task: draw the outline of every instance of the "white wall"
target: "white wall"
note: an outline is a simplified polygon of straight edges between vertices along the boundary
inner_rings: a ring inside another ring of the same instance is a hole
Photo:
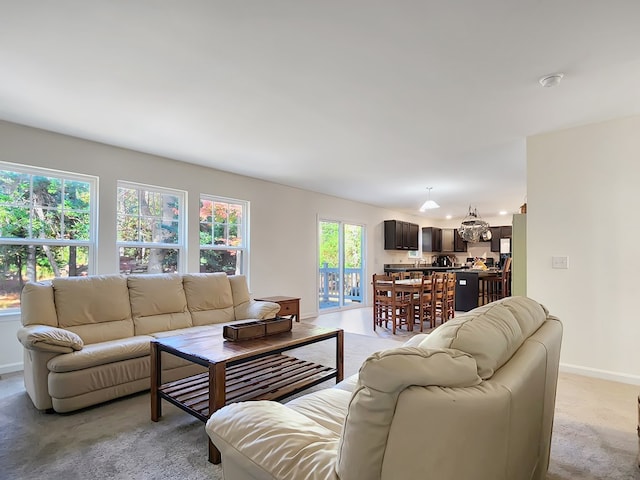
[[[0,121],[0,160],[99,176],[99,225],[97,274],[118,273],[118,257],[116,247],[115,197],[117,180],[126,180],[188,191],[189,242],[188,247],[188,271],[198,272],[198,230],[198,209],[200,192],[250,201],[250,288],[253,296],[284,295],[301,297],[301,315],[305,317],[317,315],[317,217],[348,221],[365,225],[367,234],[366,261],[366,283],[373,273],[382,272],[384,263],[391,263],[392,253],[384,250],[382,221],[393,218],[419,223],[421,219],[355,202],[284,186],[207,168]],[[20,324],[17,318],[0,317],[0,373],[16,370],[22,363],[21,348],[15,336]]]
[[[589,375],[640,384],[640,325],[638,310],[638,260],[629,252],[634,252],[640,232],[640,189],[638,183],[640,176],[640,117],[636,116],[530,137],[527,142],[528,209],[527,214],[527,295],[546,305],[565,324],[561,361],[563,369]],[[551,269],[551,256],[569,256],[568,269]]]

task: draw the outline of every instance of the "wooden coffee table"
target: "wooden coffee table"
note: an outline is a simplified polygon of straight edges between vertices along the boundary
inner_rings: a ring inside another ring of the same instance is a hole
[[[209,331],[155,339],[151,341],[151,420],[157,422],[162,415],[161,399],[168,401],[204,422],[217,410],[230,403],[249,400],[279,400],[335,377],[336,383],[343,380],[343,356],[344,334],[342,329],[316,327],[303,324],[295,324],[291,331],[256,339],[236,342],[226,341],[222,335],[222,327]],[[336,353],[335,368],[318,364],[283,354],[285,351],[336,338]],[[209,371],[172,382],[162,383],[161,351],[206,367]],[[209,462],[220,463],[220,454],[209,438]]]

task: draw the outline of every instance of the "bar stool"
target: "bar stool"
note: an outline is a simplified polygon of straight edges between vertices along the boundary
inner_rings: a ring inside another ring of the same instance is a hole
[[[483,304],[489,303],[505,297],[511,296],[511,274],[510,269],[511,261],[511,257],[508,257],[505,262],[501,275],[490,277],[486,277],[482,279]]]

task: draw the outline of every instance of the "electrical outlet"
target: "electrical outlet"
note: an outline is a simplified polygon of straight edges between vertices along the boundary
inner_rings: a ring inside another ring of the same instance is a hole
[[[568,269],[568,257],[566,256],[555,256],[553,257],[552,258],[552,268],[557,269]]]

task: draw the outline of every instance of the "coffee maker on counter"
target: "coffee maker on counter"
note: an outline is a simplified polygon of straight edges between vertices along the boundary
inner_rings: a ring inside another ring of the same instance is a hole
[[[432,266],[443,267],[453,267],[453,262],[449,256],[445,255],[436,255],[432,260]]]

